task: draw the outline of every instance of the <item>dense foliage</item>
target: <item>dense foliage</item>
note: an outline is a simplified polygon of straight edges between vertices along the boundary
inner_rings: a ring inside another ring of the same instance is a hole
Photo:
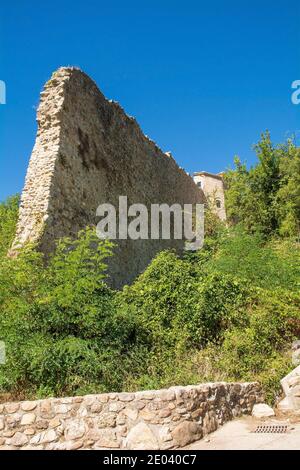
[[[267,134],[259,144],[259,164],[249,171],[237,161],[237,168],[227,173],[227,197],[230,228],[221,224],[207,208],[205,245],[202,250],[179,257],[172,251],[161,252],[135,282],[118,292],[108,287],[106,276],[107,257],[113,256],[113,245],[107,241],[99,241],[92,227],[80,232],[77,240],[64,239],[59,241],[55,252],[46,263],[42,255],[31,246],[25,247],[17,258],[8,258],[6,253],[13,238],[18,210],[18,198],[14,197],[0,205],[0,340],[6,341],[7,363],[0,366],[0,394],[9,394],[13,397],[37,397],[149,388],[217,380],[261,380],[271,401],[278,394],[280,378],[291,368],[290,346],[293,339],[300,336],[300,251],[297,239],[299,219],[299,150],[291,143],[274,148]]]
[[[19,394],[25,391],[36,395],[71,393],[86,393],[98,390],[119,389],[128,371],[134,371],[133,361],[129,360],[134,348],[137,359],[140,347],[137,338],[138,323],[131,315],[115,309],[113,305],[115,293],[109,289],[104,281],[106,265],[103,260],[111,255],[111,243],[107,241],[99,242],[93,229],[89,228],[79,234],[79,238],[74,242],[66,238],[59,242],[56,252],[45,266],[41,255],[29,246],[15,259],[2,258],[0,268],[0,301],[1,309],[0,322],[1,336],[6,343],[7,361],[0,369],[0,388]]]
[[[19,199],[18,195],[10,197],[5,203],[0,203],[0,257],[4,256],[9,248],[15,233],[18,213],[18,209]]]
[[[283,236],[299,236],[300,228],[300,148],[295,146],[293,141],[289,140],[283,145],[274,146],[271,141],[269,132],[262,135],[262,139],[255,147],[258,159],[258,165],[247,170],[246,164],[242,164],[239,158],[235,157],[235,169],[226,173],[225,180],[228,187],[226,195],[226,204],[228,219],[232,223],[242,222],[246,229],[251,233],[258,231],[268,236],[276,234]]]

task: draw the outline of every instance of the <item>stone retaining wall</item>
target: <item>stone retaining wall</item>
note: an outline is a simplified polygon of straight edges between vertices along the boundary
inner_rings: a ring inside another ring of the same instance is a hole
[[[30,449],[40,450],[113,449],[168,449],[180,447],[199,439],[227,421],[242,414],[250,414],[254,404],[263,401],[259,383],[211,383],[184,387],[173,387],[165,390],[130,393],[115,393],[65,398],[52,398],[34,401],[13,402],[0,405],[0,450]]]

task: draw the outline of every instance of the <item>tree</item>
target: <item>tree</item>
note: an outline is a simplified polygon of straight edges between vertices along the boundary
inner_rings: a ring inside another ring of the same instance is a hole
[[[228,219],[230,224],[242,223],[249,233],[260,232],[266,236],[275,234],[283,236],[296,236],[299,232],[300,208],[300,149],[296,147],[293,141],[289,140],[284,144],[276,146],[272,144],[269,132],[266,132],[254,147],[258,158],[258,164],[248,170],[238,157],[235,158],[235,169],[227,171],[225,175],[226,193],[226,204]]]
[[[4,202],[0,203],[0,257],[6,254],[14,238],[19,208],[19,197],[20,196],[16,195],[9,198]]]

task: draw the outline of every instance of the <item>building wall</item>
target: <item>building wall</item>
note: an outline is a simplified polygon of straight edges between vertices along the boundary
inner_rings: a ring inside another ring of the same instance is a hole
[[[73,68],[60,68],[45,85],[37,115],[38,127],[37,137],[31,158],[21,199],[20,214],[15,242],[12,248],[12,253],[28,241],[37,242],[40,250],[47,254],[54,250],[55,240],[63,236],[75,236],[79,230],[91,224],[97,224],[96,209],[101,203],[111,203],[117,206],[119,195],[128,195],[128,203],[142,203],[149,207],[151,203],[181,204],[203,202],[204,194],[194,183],[193,179],[181,169],[170,155],[162,152],[155,143],[145,136],[134,119],[126,115],[122,108],[116,103],[108,101],[89,77],[80,70]],[[174,248],[179,251],[183,248],[183,242],[179,240],[120,240],[117,245],[114,256],[109,262],[109,272],[112,286],[117,287],[130,282],[145,268],[158,251],[168,248]]]
[[[221,220],[226,220],[225,200],[224,189],[224,185],[223,180],[221,176],[216,174],[216,175],[205,172],[194,173],[194,181],[203,191],[207,200],[211,205],[211,206]]]
[[[41,450],[112,449],[170,449],[184,446],[215,430],[225,422],[242,414],[250,414],[255,403],[262,402],[261,388],[257,383],[210,383],[183,387],[173,387],[167,390],[147,391],[132,393],[114,393],[67,398],[53,398],[41,400],[0,404],[0,450],[13,450],[24,449]]]

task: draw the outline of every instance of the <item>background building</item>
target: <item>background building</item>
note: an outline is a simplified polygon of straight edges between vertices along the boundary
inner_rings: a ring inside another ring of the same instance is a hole
[[[202,189],[207,200],[207,201],[220,218],[222,220],[226,220],[225,199],[223,177],[223,173],[214,174],[208,172],[203,171],[194,173],[193,178],[198,187]]]

